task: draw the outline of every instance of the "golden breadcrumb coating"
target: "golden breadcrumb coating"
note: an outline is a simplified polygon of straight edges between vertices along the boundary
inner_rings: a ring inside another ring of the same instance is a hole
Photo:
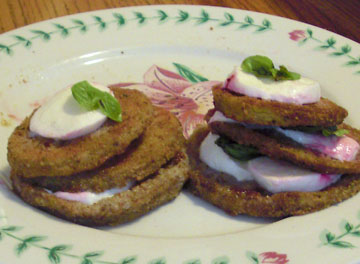
[[[309,169],[318,172],[328,174],[360,174],[360,151],[359,151],[354,161],[343,161],[332,158],[303,146],[288,139],[284,136],[276,136],[263,132],[250,129],[238,124],[221,122],[212,122],[210,125],[211,130],[216,134],[224,135],[236,142],[240,144],[252,146],[257,148],[259,152],[274,159],[285,160],[301,167]],[[350,133],[346,135],[356,140],[360,145],[360,131],[344,124],[339,126],[339,128],[346,128]]]
[[[147,213],[151,210],[168,202],[177,197],[188,177],[188,158],[183,152],[179,152],[169,163],[150,178],[143,181],[133,187],[129,190],[125,191],[108,198],[103,199],[91,205],[88,205],[80,202],[67,200],[59,198],[40,187],[36,187],[28,183],[24,182],[21,178],[14,174],[11,177],[15,191],[23,200],[31,205],[56,216],[73,222],[78,224],[90,226],[100,226],[115,225],[131,221]]]
[[[151,124],[146,129],[144,133],[129,146],[125,153],[112,157],[100,167],[82,174],[65,177],[40,177],[24,179],[30,183],[55,191],[59,190],[73,192],[86,191],[101,192],[108,189],[116,187],[123,187],[131,179],[139,181],[150,175],[158,170],[171,159],[173,158],[175,154],[185,147],[185,138],[184,138],[181,125],[178,120],[173,114],[166,110],[155,106]]]
[[[29,130],[30,117],[26,118],[15,130],[10,137],[8,143],[8,161],[13,172],[24,177],[51,176],[67,176],[96,168],[102,164],[108,159],[113,156],[123,153],[134,139],[139,137],[150,123],[153,112],[153,107],[149,99],[141,92],[134,90],[115,88],[112,90],[116,98],[118,99],[123,110],[123,121],[119,123],[108,119],[103,126],[96,131],[87,135],[72,140],[64,141],[58,141],[37,137],[31,137]]]
[[[267,100],[236,94],[221,88],[221,86],[217,86],[212,89],[213,92],[215,108],[226,116],[237,121],[252,124],[279,126],[285,127],[298,126],[321,126],[325,127],[337,125],[343,122],[348,113],[345,109],[322,97],[319,102],[310,104],[300,105]]]
[[[360,191],[360,175],[345,175],[337,182],[322,190],[314,192],[284,192],[272,194],[264,190],[254,181],[248,181],[238,182],[231,176],[227,174],[218,172],[209,167],[199,159],[199,146],[209,132],[208,127],[202,127],[195,131],[190,138],[187,150],[190,162],[190,177],[188,187],[191,192],[223,210],[231,215],[235,215],[244,214],[257,217],[285,217],[293,215],[301,215],[317,211],[338,203],[355,195]]]

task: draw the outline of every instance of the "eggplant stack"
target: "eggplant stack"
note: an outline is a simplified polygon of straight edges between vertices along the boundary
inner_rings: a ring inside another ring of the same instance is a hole
[[[98,129],[88,134],[69,140],[57,140],[31,135],[29,125],[33,114],[27,118],[18,126],[10,137],[8,143],[8,159],[11,169],[11,178],[15,192],[27,203],[56,216],[82,225],[93,226],[104,226],[121,224],[135,219],[147,213],[153,209],[170,201],[178,195],[188,177],[188,159],[185,153],[185,141],[179,121],[168,111],[153,106],[147,97],[138,91],[118,88],[112,88],[113,95],[120,103],[122,110],[122,122],[116,122],[109,119]]]
[[[323,209],[353,196],[360,191],[360,154],[357,150],[360,142],[360,131],[342,123],[348,113],[345,109],[324,98],[316,102],[302,105],[252,97],[230,91],[225,85],[213,87],[213,92],[215,109],[210,110],[207,116],[208,125],[197,129],[190,138],[188,147],[191,169],[189,188],[192,193],[208,201],[231,215],[244,214],[259,217],[283,217],[306,214]]]

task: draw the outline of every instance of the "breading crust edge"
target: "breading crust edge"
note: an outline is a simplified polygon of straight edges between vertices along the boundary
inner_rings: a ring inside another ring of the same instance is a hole
[[[205,176],[204,169],[207,169],[207,176],[212,170],[215,176],[217,172],[207,167],[204,163],[200,164],[198,159],[199,151],[199,146],[209,131],[208,127],[202,127],[194,132],[189,140],[188,149],[188,153],[191,168],[188,186],[189,190],[195,195],[200,197],[223,210],[231,215],[235,215],[244,214],[257,217],[271,217],[280,218],[295,215],[301,215],[321,210],[350,198],[360,191],[360,175],[347,175],[336,183],[323,190],[315,192],[285,192],[274,194],[266,194],[255,190],[243,189],[215,180],[215,177]]]

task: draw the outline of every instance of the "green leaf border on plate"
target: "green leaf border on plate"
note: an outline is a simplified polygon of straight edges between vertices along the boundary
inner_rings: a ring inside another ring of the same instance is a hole
[[[179,10],[177,15],[173,16],[161,9],[155,9],[155,15],[149,15],[143,12],[138,11],[134,11],[132,16],[127,17],[119,12],[113,13],[111,19],[106,18],[96,15],[91,17],[91,22],[86,21],[83,19],[78,19],[74,18],[70,19],[71,25],[67,25],[58,23],[51,23],[55,30],[48,31],[37,29],[30,29],[29,32],[31,35],[26,37],[18,34],[13,36],[16,41],[9,44],[0,43],[0,52],[9,56],[14,54],[14,48],[17,46],[23,46],[27,48],[30,48],[34,46],[34,41],[40,39],[44,41],[51,41],[53,35],[58,34],[65,38],[69,37],[72,31],[79,31],[82,33],[86,33],[92,28],[97,28],[100,32],[105,30],[112,24],[116,24],[119,28],[131,23],[135,23],[138,25],[144,25],[149,21],[157,21],[159,25],[173,21],[177,24],[184,24],[185,22],[192,21],[197,25],[201,25],[212,22],[216,24],[220,27],[227,27],[232,25],[236,25],[233,29],[239,29],[254,28],[256,32],[264,32],[273,29],[270,20],[264,19],[261,23],[257,24],[251,16],[246,16],[241,20],[236,20],[234,15],[229,12],[224,12],[224,18],[214,17],[205,9],[202,9],[200,15],[194,15],[187,11],[183,10]]]
[[[66,263],[65,259],[67,258],[78,259],[80,264],[133,264],[137,263],[138,256],[128,256],[123,258],[118,261],[104,261],[99,258],[104,255],[104,251],[93,251],[83,254],[69,253],[73,245],[65,244],[60,244],[53,246],[47,246],[39,242],[43,242],[48,238],[45,236],[31,236],[23,237],[16,234],[24,227],[16,226],[2,226],[0,229],[0,243],[7,237],[14,239],[14,240],[19,241],[14,250],[15,255],[19,257],[27,250],[28,250],[32,247],[40,249],[44,251],[50,263],[56,264],[61,263]],[[211,264],[226,264],[230,263],[230,259],[226,256],[220,256],[212,260]],[[149,264],[168,264],[165,257],[159,257],[146,262]],[[200,259],[194,259],[183,262],[185,264],[200,264],[202,263]]]
[[[72,245],[68,244],[58,244],[54,246],[49,246],[44,244],[48,236],[35,236],[35,235],[23,237],[18,235],[19,231],[23,230],[23,226],[6,225],[4,226],[0,226],[0,244],[7,237],[19,242],[14,249],[14,252],[17,257],[21,257],[25,251],[34,248],[38,248],[44,252],[44,259],[47,255],[48,262],[53,264],[66,263],[66,259],[70,258],[72,259],[76,259],[82,264],[137,264],[138,258],[136,255],[124,257],[118,261],[106,261],[101,259],[105,252],[103,251],[91,251],[84,254],[79,254],[71,253]],[[248,263],[259,263],[259,256],[266,256],[270,254],[271,258],[276,258],[282,261],[281,263],[288,263],[287,254],[279,254],[275,252],[264,252],[259,255],[250,251],[246,251],[245,253],[250,262]],[[212,258],[211,264],[225,264],[236,263],[231,261],[229,257],[225,255]],[[165,257],[159,257],[146,262],[149,264],[169,264]],[[183,264],[201,264],[203,263],[199,257],[181,262]]]
[[[360,67],[360,53],[358,57],[351,54],[352,49],[351,45],[347,44],[342,45],[338,47],[336,38],[333,36],[329,37],[324,40],[320,39],[316,37],[314,31],[310,28],[304,30],[294,30],[288,33],[291,40],[298,42],[299,46],[301,46],[310,41],[314,41],[317,45],[315,49],[322,52],[326,52],[330,57],[338,58],[342,57],[347,60],[343,66],[352,67]],[[360,76],[360,70],[356,70],[354,73]]]
[[[321,237],[323,241],[322,245],[325,246],[331,246],[337,248],[356,248],[356,246],[352,243],[345,240],[343,240],[347,237],[353,237],[360,238],[360,223],[356,225],[353,224],[348,221],[343,221],[341,224],[342,233],[338,235],[334,234],[334,233],[327,230],[323,230],[323,234]]]
[[[28,32],[32,35],[27,37],[17,34],[13,36],[15,42],[8,44],[0,43],[0,52],[9,56],[13,55],[17,46],[29,49],[33,47],[35,41],[40,40],[47,42],[52,40],[52,35],[58,34],[65,38],[69,38],[74,30],[85,34],[92,28],[96,28],[100,31],[105,31],[110,24],[115,24],[120,28],[134,21],[139,25],[144,25],[149,21],[156,21],[160,24],[175,21],[176,24],[182,24],[189,21],[193,21],[197,25],[201,25],[212,22],[221,28],[232,26],[235,30],[253,28],[256,30],[252,33],[259,33],[274,29],[269,19],[264,19],[260,24],[256,23],[252,17],[248,15],[241,20],[237,20],[234,15],[227,11],[224,13],[222,18],[216,17],[212,17],[206,9],[202,9],[200,15],[194,15],[187,11],[183,10],[178,10],[178,14],[174,16],[169,15],[165,10],[157,9],[154,16],[145,14],[144,12],[133,12],[133,17],[126,17],[119,12],[113,13],[113,19],[107,20],[100,16],[92,16],[93,22],[89,23],[81,19],[70,19],[72,26],[68,26],[58,23],[53,23],[54,30],[50,31],[46,31],[39,29],[30,29]],[[78,255],[70,252],[73,246],[66,244],[60,244],[50,247],[43,244],[47,237],[39,235],[32,235],[23,237],[16,234],[24,227],[9,225],[0,227],[0,243],[7,237],[16,240],[18,243],[14,249],[14,253],[19,257],[23,255],[25,251],[33,247],[41,249],[46,252],[49,263],[61,263],[64,258],[69,258],[78,259],[79,263],[86,264],[100,263],[109,264],[133,264],[137,263],[137,256],[126,256],[116,262],[105,261],[100,259],[104,253],[103,251],[93,251]],[[360,65],[360,57],[351,56],[352,47],[348,44],[337,46],[337,40],[333,37],[322,40],[315,37],[312,29],[305,30],[295,30],[289,33],[291,39],[303,45],[311,40],[318,43],[317,50],[322,51],[328,51],[329,56],[338,57],[345,57],[348,59],[345,66],[355,67]],[[357,247],[352,243],[344,240],[346,237],[351,236],[360,238],[360,224],[354,225],[346,221],[343,227],[344,231],[340,234],[336,235],[332,232],[325,230],[325,242],[322,243],[323,246],[331,246],[337,248],[352,248]],[[182,65],[175,65],[181,75],[194,82],[204,81],[201,76],[194,73],[189,77],[187,69]],[[221,256],[213,259],[211,264],[225,264],[230,263],[229,257],[225,256]],[[148,261],[148,264],[167,264],[166,258],[162,257]],[[258,255],[250,251],[247,251],[247,258],[254,263],[258,263]],[[182,262],[185,264],[202,264],[201,260],[197,258]],[[354,72],[360,75],[360,70]],[[298,33],[297,37],[294,32]]]

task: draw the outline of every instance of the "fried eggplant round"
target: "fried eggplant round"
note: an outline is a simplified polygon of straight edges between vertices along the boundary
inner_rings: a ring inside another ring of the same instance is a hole
[[[14,173],[22,176],[28,178],[40,176],[67,176],[96,168],[98,167],[111,157],[123,153],[134,139],[138,138],[149,124],[153,115],[153,107],[149,99],[142,93],[138,91],[129,89],[113,88],[114,96],[118,99],[123,110],[123,122],[116,122],[108,119],[103,126],[96,131],[87,135],[68,141],[55,141],[55,140],[31,136],[29,129],[30,117],[27,118],[18,126],[10,137],[8,143],[8,161]]]
[[[284,160],[304,168],[314,171],[327,174],[360,174],[360,151],[354,161],[343,161],[332,158],[313,150],[307,148],[283,136],[278,136],[261,131],[253,130],[245,127],[239,124],[222,122],[212,122],[210,125],[211,130],[216,134],[224,135],[236,142],[240,144],[256,147],[260,153],[274,159]],[[346,128],[350,133],[346,135],[356,140],[360,145],[360,131],[347,125],[343,124],[337,127]]]
[[[275,194],[271,194],[263,189],[254,181],[237,182],[236,179],[229,175],[215,171],[199,160],[199,146],[209,132],[208,127],[203,127],[199,129],[190,137],[188,147],[188,154],[190,162],[190,177],[188,185],[189,190],[195,195],[200,197],[231,215],[236,215],[243,214],[258,217],[270,217],[281,218],[294,215],[301,215],[318,211],[345,200],[357,194],[360,190],[360,175],[345,175],[339,181],[320,191],[312,192],[283,192]]]
[[[149,178],[143,180],[130,189],[108,198],[103,199],[91,205],[89,205],[76,201],[71,201],[59,198],[40,187],[37,187],[23,181],[22,178],[13,173],[11,177],[15,191],[23,200],[31,205],[56,216],[78,224],[89,226],[111,226],[131,221],[147,213],[151,210],[164,204],[172,200],[177,197],[188,177],[188,160],[187,155],[183,152],[178,152],[175,156],[169,163]]]
[[[342,123],[344,119],[348,114],[346,110],[327,99],[323,98],[318,102],[316,103],[301,105],[293,104],[261,99],[233,93],[219,86],[217,86],[212,89],[213,92],[215,108],[223,113],[227,117],[244,123],[253,124],[277,126],[287,127],[302,126],[317,126],[328,127],[337,125]]]
[[[141,181],[146,177],[157,171],[180,151],[185,147],[185,139],[182,132],[182,127],[178,120],[173,114],[166,110],[155,106],[151,124],[146,129],[144,133],[130,145],[124,153],[111,158],[98,168],[81,174],[65,177],[40,177],[23,179],[33,184],[55,191],[79,192],[84,191],[101,192],[108,189],[116,187],[124,187],[129,180]]]

